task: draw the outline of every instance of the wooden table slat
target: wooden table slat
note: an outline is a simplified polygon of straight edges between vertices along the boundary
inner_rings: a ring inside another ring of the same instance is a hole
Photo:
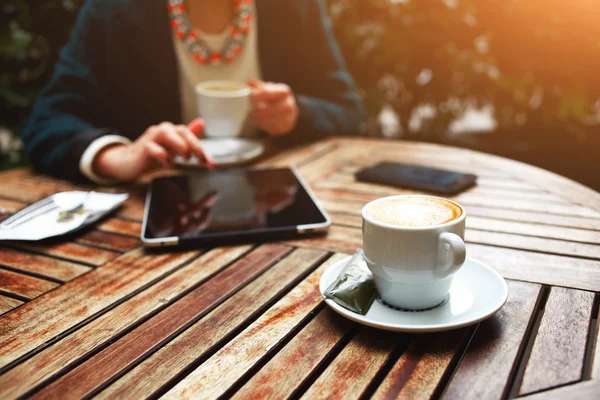
[[[0,264],[9,267],[45,277],[51,278],[65,282],[73,279],[91,270],[89,267],[66,261],[40,255],[33,254],[6,248],[0,248]]]
[[[244,254],[250,249],[249,245],[232,247],[223,247],[209,251],[166,277],[159,282],[107,312],[46,349],[14,367],[0,376],[0,398],[15,398],[23,395],[56,373],[79,361],[87,354],[133,326],[137,322],[147,317],[153,312],[170,304],[179,296],[192,288],[198,283],[220,270]]]
[[[519,361],[518,356],[524,345],[523,341],[529,325],[533,323],[535,307],[539,297],[541,285],[509,281],[509,297],[507,302],[497,314],[479,324],[474,337],[464,355],[443,396],[450,399],[477,399],[500,398],[510,389],[507,385],[510,376]]]
[[[556,287],[552,287],[550,293],[541,322],[537,332],[529,360],[525,370],[522,383],[518,395],[523,395],[575,382],[582,379],[583,368],[588,334],[588,327],[590,322],[594,297],[594,293]]]
[[[61,258],[66,260],[83,263],[94,266],[100,266],[120,255],[119,252],[101,249],[81,244],[69,242],[41,242],[37,243],[29,242],[10,242],[10,246],[18,249],[32,252]]]
[[[357,398],[366,391],[374,378],[391,356],[393,351],[406,338],[395,333],[377,330],[369,327],[361,327],[359,332],[331,363],[328,367],[310,387],[302,397],[304,399],[327,398]]]
[[[341,257],[340,256],[331,258],[295,287],[230,342],[218,351],[182,380],[166,394],[164,398],[214,398],[226,393],[231,386],[246,374],[276,346],[312,313],[322,300],[318,287],[318,283],[322,272]]]
[[[232,397],[236,399],[276,399],[287,398],[296,393],[311,374],[315,373],[320,364],[325,362],[330,353],[335,351],[336,347],[340,346],[343,339],[351,333],[350,327],[354,325],[348,320],[343,318],[326,307],[277,354]],[[281,366],[292,366],[295,380],[289,377],[290,369]]]
[[[485,207],[518,211],[535,212],[561,216],[591,218],[596,220],[600,220],[600,213],[587,207],[572,204],[569,205],[546,203],[542,208],[539,202],[528,200],[523,200],[489,196],[483,196],[472,193],[465,193],[454,197],[450,196],[445,196],[458,202],[462,205],[466,207],[468,212],[469,206]],[[373,193],[373,189],[369,192],[359,192],[349,189],[349,185],[345,185],[337,189],[323,189],[316,187],[314,189],[315,194],[320,198],[334,201],[338,200],[359,202],[365,204],[378,198],[394,194]]]
[[[211,279],[127,334],[122,338],[37,393],[33,397],[39,399],[54,398],[66,392],[70,398],[78,398],[87,394],[109,378],[152,349],[161,347],[161,343],[166,341],[211,308],[229,296],[268,268],[292,249],[276,244],[268,244],[260,247],[239,261],[224,270]]]
[[[125,252],[141,245],[141,240],[137,238],[114,234],[98,230],[94,230],[78,235],[75,240],[76,242],[101,248],[113,251]]]
[[[488,231],[498,233],[518,234],[525,236],[532,236],[538,238],[542,238],[562,240],[570,242],[577,242],[591,244],[600,244],[600,231],[572,228],[551,226],[547,225],[530,223],[514,222],[476,216],[468,214],[466,221],[466,230],[475,229],[481,231]],[[360,210],[349,213],[340,213],[336,211],[330,212],[332,220],[336,224],[359,228],[361,227],[362,221]]]
[[[3,314],[23,304],[23,301],[18,300],[13,298],[1,295],[0,296],[0,314]]]
[[[467,219],[473,216],[524,223],[528,222],[543,225],[560,227],[577,228],[596,231],[600,231],[600,220],[591,219],[580,217],[573,217],[553,215],[534,212],[529,212],[492,208],[477,206],[466,206],[468,215]],[[360,211],[365,203],[361,201],[350,201],[338,199],[319,199],[320,202],[328,212],[343,213],[360,216]]]
[[[0,268],[0,290],[10,294],[16,295],[28,299],[32,299],[59,286],[58,283],[49,281],[34,277],[14,272]]]
[[[447,371],[452,361],[461,356],[459,352],[464,341],[470,339],[474,329],[461,329],[448,332],[432,334],[425,334],[416,336],[378,388],[372,399],[383,399],[406,398],[410,399],[419,398],[431,398],[438,387],[440,380]]]
[[[250,318],[268,304],[273,296],[283,291],[297,279],[297,273],[310,271],[316,262],[322,258],[325,253],[311,250],[296,250],[263,274],[259,280],[253,281],[203,318],[99,394],[98,398],[132,398],[147,397],[159,390],[164,383],[173,379],[233,331],[240,328]]]
[[[116,218],[109,218],[97,224],[97,229],[107,232],[130,236],[138,238],[140,237],[142,227],[141,223],[132,221],[128,221]]]
[[[505,278],[546,284],[550,285],[563,286],[588,290],[600,291],[600,270],[598,261],[574,258],[563,256],[497,247],[490,245],[467,243],[467,255],[485,263],[496,269]]]
[[[0,369],[15,360],[51,340],[55,337],[132,293],[165,274],[170,272],[198,255],[196,251],[184,252],[172,252],[168,254],[145,254],[143,249],[132,251],[105,264],[102,268],[96,269],[56,289],[51,296],[42,296],[12,312],[0,317]]]
[[[468,242],[526,250],[545,253],[587,258],[596,259],[600,259],[600,246],[589,244],[528,236],[495,232],[491,232],[471,229],[465,231],[465,240]]]

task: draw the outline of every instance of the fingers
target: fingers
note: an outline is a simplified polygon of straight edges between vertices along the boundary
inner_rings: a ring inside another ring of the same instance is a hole
[[[184,125],[175,125],[165,122],[153,127],[149,128],[146,138],[145,151],[150,158],[158,161],[160,165],[167,167],[171,166],[175,157],[180,156],[187,159],[192,156],[196,156],[201,164],[206,165],[209,169],[214,169],[214,162],[205,153],[197,136],[203,130],[204,122],[200,119],[195,119],[190,124],[195,131]]]
[[[193,120],[188,124],[188,127],[192,132],[194,135],[198,137],[202,135],[204,130],[205,124],[204,120],[200,118],[197,118]]]
[[[178,132],[178,131],[174,125],[169,123],[163,123],[159,125],[153,141],[160,145],[168,151],[168,152],[172,159],[176,156],[180,156],[188,159],[191,155],[191,149],[188,143]]]
[[[293,113],[294,109],[294,105],[293,102],[286,99],[286,101],[270,104],[268,106],[255,109],[252,113],[252,118],[257,120],[273,118],[279,116],[284,117]]]
[[[289,86],[284,84],[266,83],[265,84],[259,85],[254,89],[250,97],[253,105],[256,106],[263,102],[272,102],[281,101],[290,96],[292,92]]]
[[[162,166],[166,168],[170,168],[172,163],[172,159],[164,148],[152,141],[145,142],[145,152],[149,157],[157,162]]]
[[[176,127],[177,132],[186,142],[190,149],[192,155],[195,155],[201,163],[205,165],[210,169],[214,169],[215,165],[213,160],[205,153],[196,135],[189,128],[182,125]]]

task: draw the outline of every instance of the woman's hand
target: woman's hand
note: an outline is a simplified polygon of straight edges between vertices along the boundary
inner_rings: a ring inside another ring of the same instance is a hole
[[[204,122],[197,118],[187,126],[183,125],[174,125],[168,122],[164,122],[158,125],[149,127],[136,141],[130,144],[109,146],[96,155],[93,164],[93,171],[100,176],[120,181],[134,181],[144,174],[158,168],[172,168],[174,157],[179,156],[187,159],[194,155],[198,158],[199,162],[210,168],[214,168],[212,161],[204,152],[198,139],[204,128]]]
[[[290,133],[296,125],[298,118],[299,111],[293,94],[289,86],[283,84],[267,83],[256,80],[252,80],[247,83],[255,89],[251,96],[251,100],[253,108],[250,118],[254,125],[271,135],[276,136],[281,136]]]

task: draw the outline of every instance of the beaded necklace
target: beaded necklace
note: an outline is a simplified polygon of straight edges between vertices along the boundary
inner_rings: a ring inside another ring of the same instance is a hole
[[[205,41],[201,39],[199,31],[191,26],[188,14],[185,9],[184,0],[169,0],[167,8],[169,13],[170,20],[170,24],[174,31],[176,37],[186,44],[194,59],[199,63],[205,65],[217,66],[223,63],[231,63],[241,54],[247,37],[250,30],[250,23],[252,20],[252,0],[234,0],[234,15],[231,29],[223,47],[219,52],[212,52]]]

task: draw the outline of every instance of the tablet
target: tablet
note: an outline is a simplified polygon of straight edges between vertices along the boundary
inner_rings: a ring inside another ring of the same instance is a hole
[[[326,230],[331,222],[325,211],[319,206],[311,192],[293,168],[274,169],[235,169],[219,171],[200,171],[185,175],[161,177],[154,180],[148,190],[141,239],[146,246],[161,246],[190,245],[202,247],[244,242],[256,242],[294,237],[306,233]]]

